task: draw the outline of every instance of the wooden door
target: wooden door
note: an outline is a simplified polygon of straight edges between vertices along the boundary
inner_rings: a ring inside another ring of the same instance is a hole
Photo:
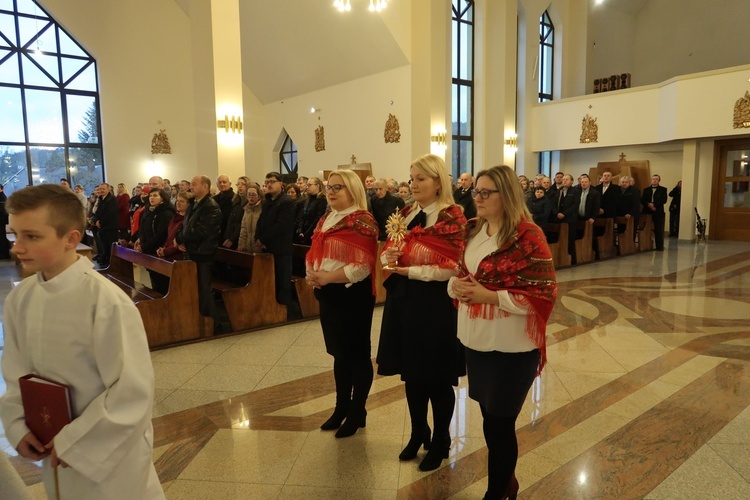
[[[720,240],[750,241],[750,138],[716,141],[714,164],[714,177],[710,225],[710,238]]]

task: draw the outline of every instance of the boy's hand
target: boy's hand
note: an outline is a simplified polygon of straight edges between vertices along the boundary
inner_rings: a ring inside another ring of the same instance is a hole
[[[20,441],[16,449],[21,456],[37,461],[42,459],[49,455],[49,451],[45,447],[36,437],[32,432],[28,432]]]
[[[54,447],[54,440],[45,446],[46,449],[51,451],[50,464],[51,467],[55,468],[60,465],[64,468],[70,467],[68,464],[57,457],[56,449]]]

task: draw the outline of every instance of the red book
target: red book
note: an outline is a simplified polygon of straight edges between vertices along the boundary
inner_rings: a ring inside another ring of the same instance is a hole
[[[30,431],[45,445],[51,441],[65,425],[71,422],[72,416],[72,403],[70,387],[55,381],[34,374],[30,374],[19,378],[19,383],[25,417],[25,422]]]

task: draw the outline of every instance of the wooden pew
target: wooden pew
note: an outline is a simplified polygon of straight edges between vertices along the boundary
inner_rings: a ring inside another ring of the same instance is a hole
[[[638,247],[639,251],[647,251],[654,250],[653,231],[652,216],[649,214],[641,214],[638,226]]]
[[[593,246],[593,235],[594,231],[593,228],[594,224],[589,223],[586,221],[580,221],[577,225],[577,229],[584,232],[583,233],[581,238],[577,238],[575,242],[577,263],[580,264],[594,261],[595,256]]]
[[[617,254],[617,250],[614,241],[614,218],[601,218],[596,220],[594,224],[595,228],[604,227],[604,234],[596,237],[598,256],[599,260],[609,259],[615,257]]]
[[[319,316],[320,312],[319,307],[319,303],[314,294],[314,288],[306,282],[304,273],[305,269],[305,258],[310,246],[295,244],[293,258],[295,262],[292,279],[297,295],[302,315],[305,319]]]
[[[632,254],[638,250],[634,240],[634,221],[632,217],[628,218],[624,217],[617,217],[615,220],[619,226],[620,225],[625,224],[625,230],[623,233],[617,232],[618,251],[620,256]]]
[[[232,331],[236,332],[285,322],[287,317],[286,306],[276,302],[274,270],[274,260],[273,255],[265,253],[246,253],[219,247],[215,256],[215,261],[230,265],[241,274],[243,286],[218,279],[212,280],[212,288],[221,294],[228,313]]]
[[[201,316],[199,312],[197,274],[196,263],[187,260],[171,261],[113,244],[109,266],[99,271],[131,297],[141,315],[150,347],[158,347],[172,345],[212,335],[214,319]],[[168,293],[163,296],[157,292],[134,280],[134,264],[170,277]]]
[[[571,265],[572,259],[568,251],[568,238],[569,238],[567,225],[559,223],[550,223],[547,232],[549,234],[557,234],[558,238],[556,242],[548,244],[552,255],[555,268],[565,267]]]

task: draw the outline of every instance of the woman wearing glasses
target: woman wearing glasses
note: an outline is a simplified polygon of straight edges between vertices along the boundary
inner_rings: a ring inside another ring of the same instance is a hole
[[[340,438],[351,436],[367,423],[365,405],[373,380],[370,335],[375,296],[375,288],[372,280],[377,250],[378,227],[372,215],[367,211],[366,196],[362,182],[352,170],[339,170],[331,173],[326,190],[331,209],[320,220],[313,234],[311,247],[306,256],[307,281],[316,288],[315,293],[320,305],[320,319],[327,352],[334,357],[334,374],[336,389],[336,405],[332,416],[321,426],[322,430],[337,430],[335,437]]]
[[[505,165],[479,172],[472,195],[476,204],[478,217],[467,226],[468,237],[458,277],[451,278],[448,287],[450,295],[458,301],[458,336],[465,348],[469,383],[469,396],[479,402],[484,420],[483,427],[488,449],[488,489],[485,499],[516,498],[518,483],[514,474],[518,453],[515,423],[534,378],[539,375],[546,361],[546,324],[554,305],[557,287],[551,255],[544,234],[533,222],[524,200],[524,194],[513,170]]]
[[[411,438],[399,456],[400,460],[413,460],[422,444],[429,450],[418,467],[424,471],[437,469],[448,455],[451,442],[449,430],[455,402],[453,387],[465,372],[463,352],[456,336],[456,312],[446,290],[446,281],[457,273],[457,264],[464,245],[463,233],[466,222],[462,209],[454,203],[446,168],[442,159],[434,155],[426,155],[412,162],[410,172],[412,193],[415,203],[401,210],[409,231],[402,244],[397,247],[388,242],[381,258],[394,272],[384,283],[387,293],[377,359],[379,375],[399,374],[404,381],[411,422]],[[428,403],[433,409],[433,436],[427,421]]]

